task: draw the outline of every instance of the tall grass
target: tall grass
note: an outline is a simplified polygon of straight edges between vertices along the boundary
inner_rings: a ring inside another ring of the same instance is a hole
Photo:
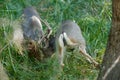
[[[44,61],[40,62],[36,60],[31,60],[28,56],[27,52],[25,52],[23,56],[19,55],[16,50],[14,46],[10,43],[9,43],[12,38],[12,36],[13,28],[14,24],[11,24],[20,17],[22,13],[23,8],[27,6],[32,6],[36,7],[36,8],[39,13],[41,18],[45,20],[49,23],[53,30],[54,33],[59,26],[62,21],[65,20],[69,19],[74,20],[79,24],[82,31],[84,37],[85,37],[87,45],[87,52],[100,63],[104,54],[105,49],[107,41],[109,31],[111,24],[111,0],[75,0],[77,1],[71,0],[21,0],[2,0],[4,1],[0,1],[0,58],[2,61],[2,63],[6,69],[9,76],[11,80],[54,80],[53,75],[56,75],[53,71],[53,67],[56,66],[54,58],[55,57],[46,59]],[[97,69],[92,65],[86,61],[86,59],[75,50],[76,51],[70,52],[66,52],[65,65],[65,66],[61,75],[58,79],[61,80],[92,80],[96,79],[98,73],[98,69]],[[44,28],[45,30],[45,25]]]

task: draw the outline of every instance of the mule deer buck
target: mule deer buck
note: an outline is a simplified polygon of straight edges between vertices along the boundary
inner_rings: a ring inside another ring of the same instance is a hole
[[[69,20],[66,21],[64,21],[58,30],[56,36],[56,45],[57,53],[59,54],[57,54],[59,57],[59,61],[61,66],[64,66],[64,62],[63,64],[64,58],[64,54],[65,48],[63,47],[68,46],[78,46],[79,48],[80,53],[82,53],[89,62],[92,62],[96,67],[98,64],[86,51],[86,45],[84,37],[82,35],[80,27],[74,22]]]
[[[23,48],[24,46],[26,50],[27,49],[33,57],[37,57],[37,59],[39,55],[38,54],[39,50],[35,48],[37,47],[36,45],[41,38],[42,38],[44,34],[43,31],[42,26],[39,15],[36,10],[37,9],[35,9],[32,7],[28,7],[24,9],[23,12],[22,18],[21,21],[22,21],[20,26],[20,23],[20,22],[17,21],[16,23],[18,22],[19,24],[17,24],[14,26],[16,27],[14,31],[13,40],[15,44],[18,48],[20,54],[23,54]]]
[[[18,47],[20,46],[19,50],[22,55],[21,44],[24,43],[26,47],[27,44],[27,50],[28,50],[30,55],[37,58],[38,60],[39,56],[39,51],[40,53],[39,47],[41,46],[40,43],[44,41],[45,43],[45,38],[47,43],[47,40],[52,32],[51,28],[48,23],[42,20],[39,16],[38,12],[32,7],[28,7],[24,9],[23,12],[22,19],[21,28],[15,29],[14,32],[14,36],[13,40]],[[44,34],[42,27],[41,21],[47,26],[48,30],[46,30],[47,32],[48,33]],[[20,27],[19,25],[18,27]]]

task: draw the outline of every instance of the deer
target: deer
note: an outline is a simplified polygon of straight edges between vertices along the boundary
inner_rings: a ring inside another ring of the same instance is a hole
[[[44,54],[42,55],[47,56],[45,53],[46,51],[45,52],[43,51],[48,49],[43,49],[43,46],[41,46],[42,44],[40,43],[44,43],[46,47],[49,43],[48,44],[48,40],[52,32],[51,28],[48,23],[41,19],[39,16],[38,12],[32,7],[28,7],[24,9],[23,13],[23,17],[24,19],[22,24],[23,34],[25,39],[30,40],[30,44],[28,44],[28,49],[29,47],[28,51],[29,49],[29,54],[36,58],[38,59],[36,60],[40,60],[41,58],[40,54]],[[45,30],[48,32],[44,33],[41,22],[42,22],[47,26],[48,30]]]
[[[40,56],[39,51],[40,51],[39,48],[40,47],[42,46],[42,42],[46,43],[45,42],[45,38],[47,42],[47,40],[52,32],[50,31],[52,31],[51,28],[48,23],[41,19],[36,9],[32,7],[26,7],[23,11],[21,18],[21,22],[20,26],[18,23],[17,26],[15,25],[17,28],[14,30],[13,35],[13,41],[18,48],[20,49],[19,52],[20,54],[24,54],[21,52],[23,52],[23,48],[27,50],[28,50],[29,54],[38,59],[40,58],[39,54]],[[48,28],[47,32],[46,30],[47,33],[45,34],[43,30],[42,23],[40,22],[43,22]],[[15,23],[17,23],[16,21]]]
[[[98,66],[98,62],[95,61],[86,51],[86,43],[81,31],[81,30],[77,23],[74,22],[70,20],[65,20],[67,21],[62,22],[61,26],[58,28],[57,32],[55,38],[56,36],[55,41],[56,45],[54,46],[56,46],[56,50],[59,60],[58,60],[61,67],[64,67],[64,61],[65,47],[67,48],[69,46],[73,47],[78,46],[79,48],[79,52],[82,53],[83,56],[91,63],[91,62],[96,66]]]
[[[20,54],[23,55],[23,51],[25,51],[22,49],[28,50],[30,56],[31,54],[33,57],[37,57],[38,60],[39,53],[38,55],[39,50],[36,48],[38,48],[37,44],[40,39],[41,41],[41,39],[44,35],[43,29],[42,26],[39,15],[36,9],[32,7],[26,7],[23,11],[21,18],[21,22],[17,21],[14,23],[17,25],[13,25],[17,27],[14,29],[13,36],[13,41],[16,47],[17,47]]]

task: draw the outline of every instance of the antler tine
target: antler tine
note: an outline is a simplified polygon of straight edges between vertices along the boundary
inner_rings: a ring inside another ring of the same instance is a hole
[[[42,44],[40,43],[45,39],[47,35],[43,35],[43,36],[40,40],[39,38],[38,44]]]
[[[40,21],[42,21],[47,26],[48,29],[47,29],[47,32],[45,33],[45,35],[43,35],[43,37],[38,41],[38,44],[41,44],[42,41],[44,40],[44,42],[47,42],[47,39],[49,39],[50,35],[52,34],[52,30],[50,26],[47,21],[45,21],[42,19],[40,18]],[[44,40],[45,39],[45,40]],[[47,46],[47,45],[46,46]]]

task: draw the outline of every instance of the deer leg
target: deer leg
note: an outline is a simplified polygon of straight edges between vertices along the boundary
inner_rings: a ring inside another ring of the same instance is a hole
[[[64,57],[64,44],[63,39],[63,35],[62,33],[59,37],[58,42],[58,52],[60,65],[63,67],[64,65],[63,61]]]
[[[65,39],[68,45],[73,46],[75,46],[79,44],[77,43],[72,42],[65,32],[64,31],[63,36]]]
[[[100,65],[97,63],[99,62],[97,62],[86,52],[85,48],[83,48],[79,47],[80,52],[85,56],[85,59],[86,57],[88,61],[91,62],[96,66]]]

